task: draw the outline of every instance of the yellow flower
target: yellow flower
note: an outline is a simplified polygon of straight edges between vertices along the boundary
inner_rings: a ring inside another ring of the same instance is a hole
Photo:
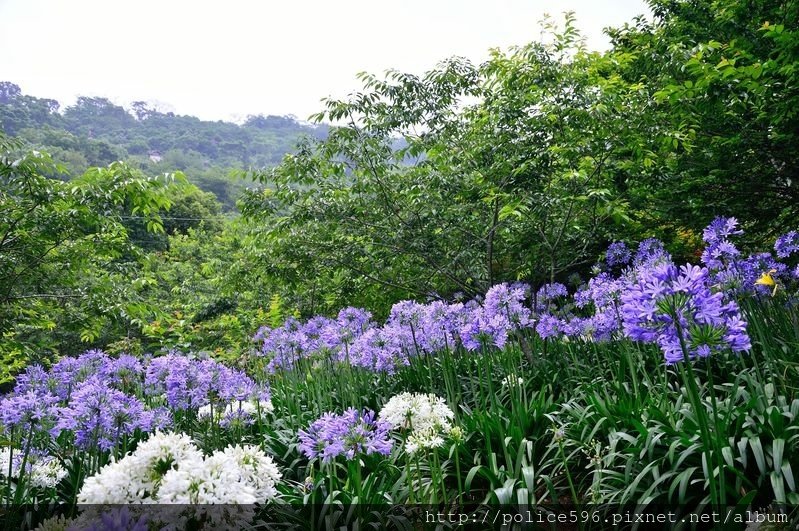
[[[755,281],[755,284],[767,286],[772,287],[773,285],[774,289],[771,296],[776,295],[777,285],[771,274],[776,273],[776,269],[771,269],[770,271],[762,274],[759,279]]]
[[[776,272],[776,269],[771,269],[768,273],[763,273],[759,279],[754,283],[756,284],[768,286],[775,286],[776,284],[771,274]]]

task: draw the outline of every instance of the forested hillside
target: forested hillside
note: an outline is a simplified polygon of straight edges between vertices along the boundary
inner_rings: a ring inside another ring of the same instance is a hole
[[[174,503],[193,523],[254,516],[246,511],[213,515],[205,504],[243,503],[302,527],[423,528],[373,506],[471,508],[487,503],[512,515],[546,506],[550,514],[585,509],[572,527],[597,530],[627,511],[777,516],[799,520],[799,225],[799,3],[788,0],[649,0],[654,19],[639,18],[608,32],[613,46],[606,52],[586,50],[572,14],[544,21],[540,40],[492,52],[483,64],[452,56],[425,73],[359,74],[360,89],[343,100],[325,99],[312,127],[284,117],[251,117],[242,126],[162,113],[136,102],[130,112],[103,99],[83,98],[60,113],[56,102],[23,95],[13,83],[0,84],[0,382],[0,499],[8,506],[62,504],[75,516],[83,504]],[[237,193],[226,175],[231,168],[247,186]],[[143,528],[127,513],[110,517]]]
[[[396,300],[478,295],[500,281],[581,283],[610,242],[660,238],[678,261],[700,258],[703,228],[718,215],[734,216],[745,229],[744,248],[760,248],[783,231],[795,227],[799,211],[796,39],[788,23],[797,10],[785,3],[725,1],[712,10],[687,2],[652,2],[655,22],[640,19],[610,32],[613,48],[602,54],[584,49],[572,18],[544,27],[548,40],[497,51],[481,66],[453,57],[422,76],[393,71],[384,76],[360,75],[363,89],[344,101],[328,100],[312,127],[284,117],[251,117],[241,125],[162,113],[136,101],[129,112],[103,98],[82,98],[62,111],[55,101],[23,95],[13,83],[0,83],[0,123],[10,143],[4,169],[4,246],[41,237],[42,257],[30,252],[21,264],[6,261],[4,341],[18,340],[42,354],[39,338],[46,335],[48,348],[72,351],[123,339],[150,348],[163,344],[244,352],[255,317],[272,308],[276,321],[290,312],[306,315],[358,304],[384,316]],[[159,207],[145,213],[126,197],[100,213],[103,227],[112,222],[116,251],[66,284],[57,272],[62,247],[88,246],[82,256],[91,256],[97,229],[69,217],[51,234],[36,223],[14,238],[27,211],[70,210],[109,187],[160,193]],[[30,147],[42,151],[27,163],[13,164]],[[34,179],[49,191],[32,193],[26,179]],[[194,333],[213,321],[225,331]],[[179,171],[169,187],[157,176]],[[132,188],[125,175],[150,184]],[[71,186],[45,177],[62,177],[69,172]],[[245,216],[226,220],[223,212],[238,213]],[[47,309],[46,327],[36,320]],[[92,278],[113,272],[116,280]],[[235,169],[249,178],[228,176]]]
[[[132,102],[127,109],[99,97],[79,97],[75,103],[65,108],[56,100],[25,95],[13,82],[3,81],[0,85],[0,128],[8,135],[23,139],[36,148],[46,151],[74,177],[94,166],[104,166],[115,161],[124,161],[148,173],[182,171],[188,175],[191,182],[216,195],[226,211],[235,210],[235,198],[246,183],[229,175],[233,170],[277,165],[286,153],[293,151],[299,138],[304,135],[325,137],[327,126],[301,124],[294,117],[251,115],[242,125],[220,121],[204,121],[194,117],[176,115],[172,112],[159,112],[155,106],[142,101]]]

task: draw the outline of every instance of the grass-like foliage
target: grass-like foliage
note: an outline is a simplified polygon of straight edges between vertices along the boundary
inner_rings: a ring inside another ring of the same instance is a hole
[[[183,503],[163,519],[179,517],[202,524],[240,522],[277,514],[303,528],[350,526],[357,520],[381,527],[399,526],[396,513],[374,507],[430,504],[444,509],[494,503],[519,512],[530,506],[575,506],[609,514],[622,506],[655,511],[669,506],[675,513],[760,510],[788,514],[799,501],[795,471],[799,465],[799,313],[796,308],[796,233],[790,233],[776,242],[775,253],[742,257],[732,242],[739,232],[734,219],[717,219],[706,231],[702,266],[676,267],[658,241],[644,241],[635,253],[615,243],[593,277],[571,293],[564,285],[548,284],[535,291],[522,284],[494,286],[483,299],[467,302],[398,303],[385,323],[378,325],[367,311],[348,307],[335,318],[320,317],[259,329],[252,356],[239,368],[177,352],[155,357],[109,356],[99,351],[61,360],[51,367],[31,366],[18,376],[15,390],[0,400],[4,445],[0,459],[3,502],[7,505],[59,503],[88,526],[103,520],[80,504]],[[243,504],[241,510],[216,513],[202,512],[207,504]],[[130,530],[141,522],[128,514],[122,520]]]

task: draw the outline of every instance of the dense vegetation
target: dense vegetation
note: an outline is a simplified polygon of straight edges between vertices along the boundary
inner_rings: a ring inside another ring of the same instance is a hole
[[[799,465],[799,397],[797,393],[799,242],[798,108],[799,4],[764,0],[650,1],[655,21],[640,20],[610,31],[613,47],[605,54],[585,50],[569,14],[562,25],[546,22],[547,40],[493,53],[483,65],[452,57],[422,76],[392,71],[383,77],[361,74],[362,90],[343,101],[328,100],[313,129],[284,118],[256,117],[241,126],[168,115],[135,103],[131,114],[105,100],[83,98],[60,114],[56,103],[23,95],[10,83],[0,90],[0,353],[3,381],[11,391],[0,403],[6,502],[248,501],[283,499],[294,506],[326,502],[417,503],[678,504],[684,511],[733,506],[777,511],[799,501],[793,470]],[[235,169],[255,182],[234,200],[227,169]],[[159,458],[175,465],[153,484],[151,467]],[[158,437],[166,438],[182,454],[158,455]],[[217,488],[191,499],[184,482]],[[139,491],[122,479],[143,477]],[[148,163],[151,150],[164,158]]]
[[[292,151],[298,138],[303,135],[324,137],[328,127],[305,125],[290,116],[249,116],[242,125],[222,121],[212,122],[159,110],[157,105],[141,101],[133,102],[128,110],[102,97],[79,97],[75,103],[59,112],[62,105],[56,100],[25,95],[15,83],[0,81],[0,127],[6,134],[15,136],[49,153],[65,167],[62,176],[80,175],[90,167],[107,165],[116,161],[123,161],[146,172],[182,171],[190,174],[192,182],[205,191],[213,192],[226,210],[235,210],[235,199],[245,183],[229,175],[232,171],[250,167],[262,167],[279,163],[285,153]]]

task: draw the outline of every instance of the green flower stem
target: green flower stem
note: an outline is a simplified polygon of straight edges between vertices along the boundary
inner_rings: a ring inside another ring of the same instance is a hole
[[[566,459],[562,441],[558,439],[558,444],[559,454],[561,458],[564,468],[567,479],[572,497],[573,502],[575,505],[579,504],[579,499],[569,470],[568,463]]]

